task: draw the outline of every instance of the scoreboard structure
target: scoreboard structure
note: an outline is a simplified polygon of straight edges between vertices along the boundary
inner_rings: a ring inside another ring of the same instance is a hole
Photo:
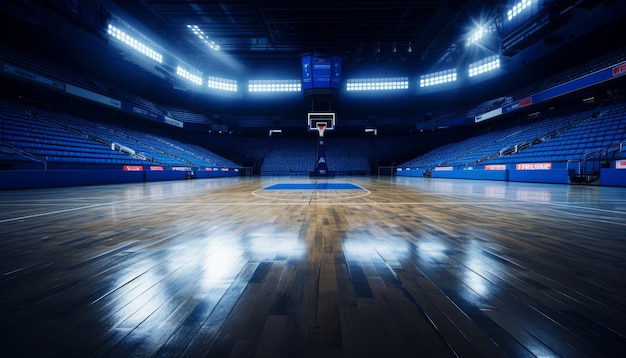
[[[342,69],[342,57],[327,54],[317,53],[306,53],[301,55],[302,73],[302,89],[305,94],[332,94],[338,91],[341,85]]]

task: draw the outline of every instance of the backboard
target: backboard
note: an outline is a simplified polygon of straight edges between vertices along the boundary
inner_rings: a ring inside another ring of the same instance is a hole
[[[322,138],[325,131],[334,130],[335,126],[336,117],[334,112],[308,112],[307,117],[308,131],[317,131]]]

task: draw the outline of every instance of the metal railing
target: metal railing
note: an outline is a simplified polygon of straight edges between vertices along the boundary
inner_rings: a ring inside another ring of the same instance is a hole
[[[21,157],[30,161],[39,163],[43,163],[44,170],[47,170],[47,161],[45,157],[39,157],[7,143],[0,143],[0,148],[1,152]]]

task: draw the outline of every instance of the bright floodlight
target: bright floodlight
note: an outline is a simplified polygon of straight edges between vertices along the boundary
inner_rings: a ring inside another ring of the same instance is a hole
[[[133,37],[130,36],[123,31],[109,23],[108,28],[108,34],[112,37],[118,40],[139,52],[157,62],[162,63],[163,58],[162,54],[156,51]]]
[[[468,37],[466,42],[466,46],[469,46],[480,41],[484,37],[491,33],[495,32],[497,30],[495,22],[492,22],[486,25],[479,25]]]
[[[457,80],[457,73],[456,69],[447,69],[449,70],[440,71],[420,76],[419,81],[419,87],[425,87],[442,84],[444,83],[453,82]]]
[[[474,43],[481,39],[485,34],[486,31],[485,30],[482,26],[480,26],[473,32],[472,32],[468,39],[468,42],[469,44]]]
[[[301,92],[301,80],[250,80],[248,84],[248,91],[251,92]]]
[[[522,0],[518,2],[512,7],[512,8],[507,11],[507,18],[509,21],[526,9],[530,7],[531,3],[531,0]]]
[[[472,77],[480,74],[486,72],[494,70],[500,67],[500,60],[498,55],[493,55],[479,61],[469,64],[469,76]]]
[[[210,88],[220,90],[222,91],[237,92],[238,88],[236,80],[229,79],[212,76],[209,76],[207,80],[207,86]]]
[[[218,45],[212,40],[196,25],[187,25],[187,29],[188,28],[207,46],[211,49],[217,51],[221,50],[219,45]]]
[[[398,77],[394,78],[386,78],[352,79],[347,79],[347,91],[368,91],[391,90],[406,90],[409,86],[408,77]]]
[[[202,85],[202,80],[201,76],[195,75],[179,66],[177,68],[177,75],[178,75],[193,83],[197,85]]]

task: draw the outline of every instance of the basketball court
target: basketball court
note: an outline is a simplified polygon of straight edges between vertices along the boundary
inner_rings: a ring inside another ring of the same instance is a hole
[[[33,356],[305,356],[362,357],[464,356],[618,356],[626,343],[626,287],[623,274],[626,251],[626,191],[622,188],[371,176],[324,178],[296,177],[250,177],[8,191],[0,194],[1,279],[0,285],[0,318],[3,323],[4,352]]]

